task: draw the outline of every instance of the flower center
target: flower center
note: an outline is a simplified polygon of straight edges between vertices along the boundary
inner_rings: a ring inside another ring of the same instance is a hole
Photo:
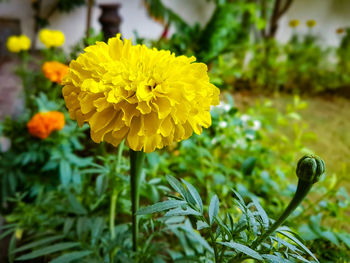
[[[136,97],[137,95],[138,100],[143,101],[149,101],[153,98],[155,97],[154,90],[155,89],[157,84],[156,84],[154,80],[147,81],[149,82],[144,81],[138,84],[136,92]]]

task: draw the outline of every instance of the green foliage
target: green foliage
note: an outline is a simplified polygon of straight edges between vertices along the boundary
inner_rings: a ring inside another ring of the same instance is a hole
[[[164,216],[165,218],[182,216],[189,217],[191,224],[186,227],[194,227],[200,232],[200,236],[193,230],[193,239],[197,239],[206,251],[205,255],[208,262],[239,262],[251,258],[259,261],[272,262],[281,262],[288,259],[292,261],[297,259],[306,262],[311,262],[301,256],[309,256],[318,262],[314,255],[295,237],[289,228],[285,227],[280,227],[276,232],[282,236],[274,235],[271,236],[255,250],[250,248],[252,242],[267,230],[271,221],[257,200],[255,198],[252,203],[246,204],[241,196],[237,192],[232,191],[235,201],[236,207],[231,208],[230,211],[225,213],[223,219],[220,215],[219,200],[216,194],[211,199],[208,210],[206,206],[203,211],[203,203],[196,189],[189,183],[182,179],[183,185],[173,177],[167,177],[168,181],[175,191],[179,191],[180,196],[175,199],[170,199],[139,210],[137,214],[142,215],[167,211]]]

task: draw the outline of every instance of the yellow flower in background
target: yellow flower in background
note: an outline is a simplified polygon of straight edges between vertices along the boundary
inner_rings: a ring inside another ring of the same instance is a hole
[[[21,34],[23,35],[17,36],[11,36],[7,39],[6,46],[9,51],[14,53],[18,53],[21,51],[26,51],[30,49],[31,45],[31,41],[28,36]]]
[[[316,21],[314,20],[308,20],[306,23],[306,25],[310,28],[314,27],[316,25]]]
[[[68,66],[59,62],[55,61],[48,61],[50,62],[45,62],[42,67],[42,70],[46,78],[53,82],[60,83],[61,83],[63,78],[68,72]]]
[[[106,141],[116,146],[125,138],[128,146],[135,151],[151,152],[176,142],[186,139],[192,135],[193,131],[199,135],[202,131],[202,127],[208,128],[211,124],[210,107],[219,103],[219,89],[209,82],[206,65],[202,63],[195,63],[195,57],[176,56],[169,51],[148,48],[144,45],[132,45],[130,40],[121,41],[119,33],[116,37],[108,39],[108,44],[100,42],[86,48],[84,53],[70,63],[69,72],[63,80],[63,95],[71,118],[76,120],[81,127],[85,121],[90,124],[91,139],[96,142]]]
[[[298,27],[300,23],[299,20],[293,19],[295,20],[290,20],[289,25],[289,26],[293,28]]]
[[[45,48],[58,47],[59,47],[63,45],[65,40],[65,36],[64,35],[61,31],[57,30],[42,29],[39,33],[39,38],[42,43],[47,47]]]

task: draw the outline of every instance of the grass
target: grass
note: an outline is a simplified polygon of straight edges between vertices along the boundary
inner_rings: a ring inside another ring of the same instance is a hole
[[[339,97],[306,97],[301,99],[307,102],[308,107],[300,112],[303,120],[308,126],[308,130],[316,134],[318,140],[311,140],[305,141],[306,147],[310,149],[316,154],[320,156],[325,160],[328,174],[343,174],[350,169],[350,100]],[[252,106],[257,99],[260,100],[267,99],[267,97],[253,94],[238,93],[234,95],[236,104],[240,110],[244,111],[248,106]],[[268,97],[273,103],[277,107],[283,110],[288,103],[292,103],[293,99],[292,95],[285,95],[281,95]],[[288,136],[288,131],[285,132]],[[348,188],[350,190],[350,183]]]

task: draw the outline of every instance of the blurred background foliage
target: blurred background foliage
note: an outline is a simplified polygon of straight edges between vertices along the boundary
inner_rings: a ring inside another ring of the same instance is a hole
[[[210,199],[216,194],[220,200],[220,216],[238,221],[242,213],[232,195],[232,188],[242,196],[243,204],[257,199],[270,218],[277,219],[295,192],[297,181],[295,175],[296,160],[306,153],[319,153],[330,168],[325,176],[304,202],[287,221],[286,225],[299,234],[305,243],[321,262],[350,262],[349,208],[350,202],[348,177],[349,171],[350,144],[348,111],[332,113],[328,103],[309,96],[316,94],[349,94],[350,68],[350,28],[343,31],[341,45],[336,48],[324,48],[310,26],[307,35],[300,35],[296,27],[290,41],[284,45],[273,39],[279,19],[293,1],[266,0],[252,1],[211,0],[217,5],[209,22],[203,28],[198,24],[191,26],[159,0],[144,0],[149,16],[164,25],[164,32],[158,40],[143,39],[136,36],[136,42],[161,49],[168,49],[178,55],[196,56],[197,60],[207,63],[212,82],[222,89],[221,104],[211,110],[213,125],[200,136],[194,135],[189,139],[160,151],[148,154],[141,184],[141,199],[144,206],[165,200],[166,196],[176,195],[167,182],[166,175],[184,179],[196,187],[204,203],[204,213],[208,214]],[[16,259],[37,262],[130,262],[214,262],[206,256],[207,243],[198,237],[195,224],[184,217],[164,219],[160,214],[141,217],[141,249],[135,254],[131,249],[128,151],[120,145],[118,149],[104,143],[97,145],[90,141],[88,127],[78,128],[75,122],[70,121],[61,94],[62,85],[48,81],[40,69],[43,62],[54,60],[66,63],[77,57],[86,44],[93,44],[103,38],[99,32],[90,31],[90,37],[82,40],[67,54],[61,49],[43,49],[41,55],[24,57],[16,72],[22,80],[24,110],[17,118],[7,118],[0,123],[0,137],[10,142],[10,146],[0,152],[1,214],[5,222],[1,227],[0,238],[8,247],[7,260],[12,263]],[[55,132],[44,140],[32,137],[27,131],[26,124],[36,112],[55,110],[65,113],[66,124],[63,130]],[[288,258],[276,249],[272,257],[263,259],[267,262],[298,262],[302,259]],[[67,11],[84,1],[57,1],[59,10]],[[113,191],[117,192],[116,218],[110,218],[110,197]],[[115,220],[115,239],[110,236],[111,220]],[[333,97],[331,103],[349,104],[346,100]],[[176,28],[175,33],[168,37],[170,27]],[[296,249],[284,243],[286,251]],[[313,258],[307,255],[304,261],[312,262]]]

